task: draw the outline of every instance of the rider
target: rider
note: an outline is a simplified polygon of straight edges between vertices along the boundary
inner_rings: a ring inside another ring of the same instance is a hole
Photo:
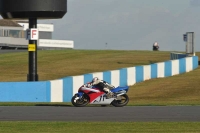
[[[97,93],[101,91],[94,89],[92,89],[92,84],[93,83],[89,82],[87,83],[86,83],[80,87],[81,90],[85,90],[95,92]]]
[[[114,86],[110,84],[103,80],[101,80],[97,77],[94,77],[91,83],[93,85],[98,87],[102,90],[105,91],[107,99],[108,98],[109,98],[113,97],[113,93],[109,90],[115,88]]]
[[[153,51],[157,51],[159,48],[158,42],[155,42],[153,45]]]

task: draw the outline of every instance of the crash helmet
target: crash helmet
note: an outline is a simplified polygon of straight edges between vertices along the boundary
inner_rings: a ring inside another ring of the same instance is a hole
[[[98,79],[99,81],[98,77],[94,77],[92,80],[92,83],[95,83]]]

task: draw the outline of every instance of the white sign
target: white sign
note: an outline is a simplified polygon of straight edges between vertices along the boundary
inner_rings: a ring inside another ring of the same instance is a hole
[[[40,31],[49,32],[53,32],[54,30],[54,25],[52,24],[37,24],[37,29]],[[24,30],[29,29],[29,23],[17,23],[20,24],[22,26]]]
[[[30,40],[38,40],[39,36],[39,34],[38,29],[34,28],[32,28],[30,34],[31,32],[30,36]]]
[[[38,24],[37,27],[39,31],[52,32],[54,31],[54,27],[53,24]]]
[[[43,39],[39,39],[38,44],[38,46],[43,47],[54,47],[57,48],[55,47],[60,48],[74,48],[74,41],[64,40],[57,40]]]

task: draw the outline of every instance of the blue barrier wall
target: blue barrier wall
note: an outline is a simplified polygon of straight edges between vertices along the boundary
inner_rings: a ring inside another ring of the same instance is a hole
[[[98,77],[101,79],[105,80],[115,86],[126,86],[126,85],[130,86],[136,83],[155,78],[161,78],[175,75],[191,71],[198,67],[198,57],[196,56],[182,58],[182,56],[178,59],[152,64],[148,65],[131,67],[127,68],[123,68],[118,70],[113,70],[109,71],[92,73],[76,76],[71,76],[60,79],[48,81],[38,82],[0,82],[0,102],[70,102],[72,97],[78,90],[81,85],[92,80],[93,77]]]
[[[50,97],[51,93],[50,88],[50,81],[45,81],[47,82],[0,82],[0,101],[7,102],[19,102],[23,101],[30,102],[50,102]]]

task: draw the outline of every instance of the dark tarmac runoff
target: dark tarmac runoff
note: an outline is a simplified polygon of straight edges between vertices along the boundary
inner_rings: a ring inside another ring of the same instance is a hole
[[[84,107],[62,106],[0,106],[0,121],[64,121],[68,122],[72,121],[76,122],[81,121],[79,122],[89,121],[93,122],[95,121],[102,122],[100,121],[115,122],[200,122],[200,106],[137,106],[115,107],[110,106],[106,107]]]
[[[4,50],[0,49],[0,54],[9,53],[22,52],[28,52],[27,48],[26,50],[24,49],[17,50],[11,49],[4,49],[6,50],[2,49]]]

